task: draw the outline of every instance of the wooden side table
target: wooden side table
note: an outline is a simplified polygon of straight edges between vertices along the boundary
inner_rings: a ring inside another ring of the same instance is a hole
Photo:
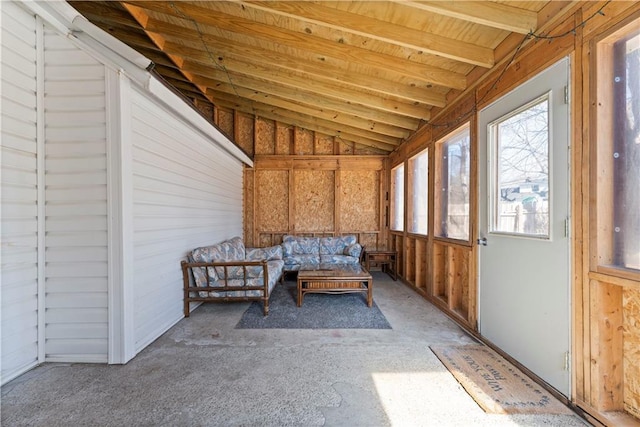
[[[366,250],[365,255],[365,267],[368,272],[371,266],[380,266],[383,272],[385,272],[390,275],[395,282],[397,279],[397,273],[398,269],[397,260],[398,260],[397,251],[383,251],[379,250],[373,251]]]

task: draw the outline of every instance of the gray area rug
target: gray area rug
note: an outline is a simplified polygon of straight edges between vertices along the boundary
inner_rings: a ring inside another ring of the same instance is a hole
[[[332,295],[328,294],[309,294],[305,295],[302,307],[297,307],[297,297],[296,282],[286,281],[282,284],[277,284],[272,293],[269,306],[269,316],[263,316],[262,303],[253,302],[245,312],[235,329],[392,329],[387,320],[374,301],[373,305],[370,309],[366,304],[366,296],[362,293]]]

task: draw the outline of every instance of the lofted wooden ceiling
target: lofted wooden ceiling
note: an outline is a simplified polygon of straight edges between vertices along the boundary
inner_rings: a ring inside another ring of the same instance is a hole
[[[189,98],[326,134],[385,153],[391,152],[450,103],[472,88],[494,67],[506,61],[516,46],[532,31],[540,31],[573,2],[546,1],[263,1],[70,1],[71,5],[92,22],[152,60],[156,70],[167,81]]]

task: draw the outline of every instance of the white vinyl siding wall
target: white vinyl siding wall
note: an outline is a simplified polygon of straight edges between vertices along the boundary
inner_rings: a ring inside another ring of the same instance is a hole
[[[36,18],[11,2],[2,2],[2,78],[0,91],[2,104],[1,131],[1,230],[1,338],[1,359],[2,363],[1,382],[5,383],[38,363],[38,214],[37,133],[36,61],[37,57],[36,40]]]
[[[243,164],[213,143],[203,135],[138,91],[133,89],[132,100],[133,216],[133,265],[134,301],[135,347],[138,352],[183,317],[182,306],[183,295],[180,262],[191,249],[216,243],[230,237],[242,235]]]
[[[70,42],[66,37],[47,31],[45,35],[45,53],[46,193],[46,310],[46,361],[106,362],[108,351],[107,167],[105,93],[105,66]]]

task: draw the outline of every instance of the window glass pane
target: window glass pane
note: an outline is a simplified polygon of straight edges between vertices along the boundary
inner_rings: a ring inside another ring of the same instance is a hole
[[[608,106],[611,116],[607,122],[610,129],[608,137],[597,143],[610,144],[609,151],[600,151],[598,161],[608,172],[599,171],[605,178],[599,177],[599,181],[605,181],[607,186],[598,190],[598,205],[603,212],[598,221],[606,221],[603,227],[599,227],[600,232],[607,235],[599,236],[599,240],[611,242],[606,246],[608,253],[600,257],[601,262],[615,266],[640,270],[640,36],[637,31],[637,22],[630,27],[635,29],[611,46],[612,70],[612,78],[607,78],[598,84],[608,85],[610,95],[604,98],[612,104]],[[603,199],[611,202],[600,203]]]
[[[447,138],[438,144],[439,163],[438,163],[440,179],[436,186],[440,193],[436,199],[436,209],[438,213],[436,228],[436,235],[454,239],[469,240],[469,192],[470,170],[470,138],[468,124],[464,129]]]
[[[494,176],[492,226],[491,231],[548,238],[549,232],[549,103],[547,98],[533,102],[516,113],[493,124],[491,132],[494,146],[493,152],[498,164],[493,172]]]
[[[391,190],[392,195],[391,199],[392,201],[391,230],[403,231],[404,227],[404,164],[401,164],[392,170],[391,179],[392,177]]]
[[[408,231],[419,234],[427,235],[428,205],[428,151],[425,150],[410,159],[408,165],[411,172],[409,184],[410,204]]]

